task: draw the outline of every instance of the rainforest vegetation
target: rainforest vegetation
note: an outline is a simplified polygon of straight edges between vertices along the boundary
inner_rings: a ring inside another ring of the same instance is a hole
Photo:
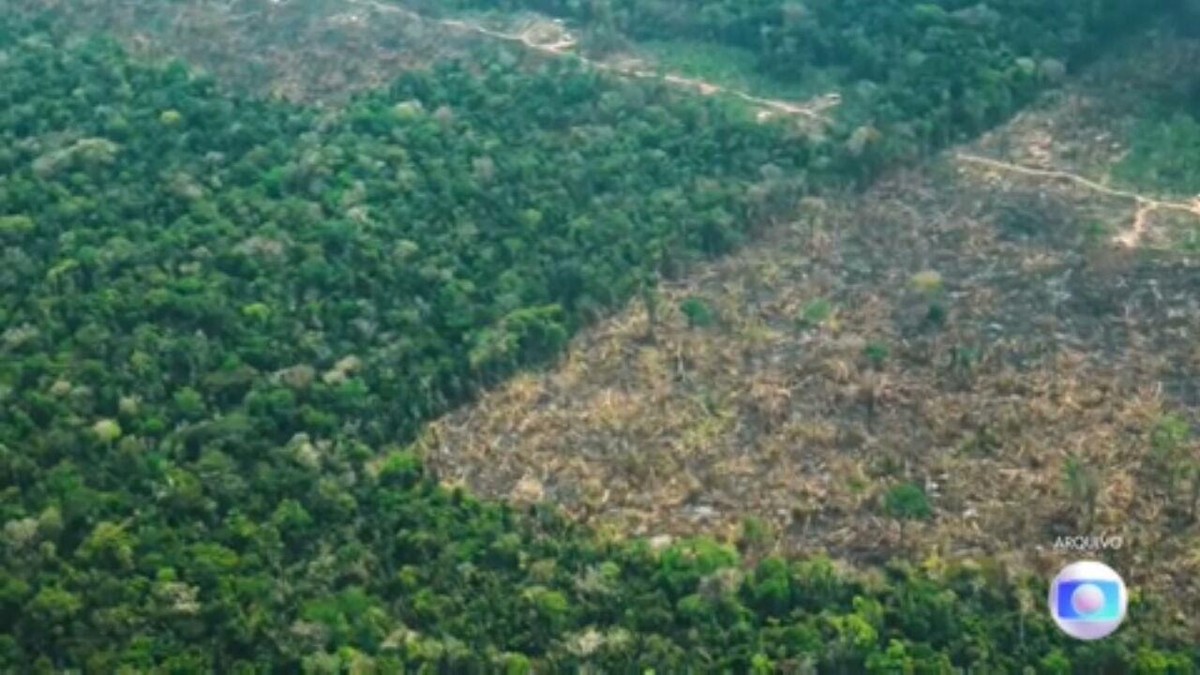
[[[1084,57],[1113,35],[1135,3],[1004,2],[965,23],[956,8],[902,3],[812,3],[820,21],[785,22],[777,2],[706,5],[681,26],[614,6],[611,22],[649,32],[682,31],[761,48],[768,72],[834,64],[863,82],[859,109],[876,112],[816,139],[779,124],[759,124],[741,108],[646,82],[612,80],[573,62],[524,60],[503,52],[400,77],[390,86],[332,110],[233,97],[182,64],[143,64],[109,40],[68,40],[51,18],[0,25],[0,379],[0,670],[7,672],[546,672],[593,666],[607,671],[918,672],[1195,672],[1196,646],[1170,640],[1137,620],[1102,644],[1071,643],[1041,611],[1044,581],[1011,578],[999,564],[893,564],[871,576],[850,573],[825,560],[762,559],[746,566],[737,547],[696,539],[664,548],[602,538],[543,508],[517,510],[444,487],[405,446],[429,419],[523,366],[551,360],[578,329],[656,282],[733,248],[804,195],[859,184],[880,168],[993,124],[1058,74],[1050,60]],[[1134,615],[1162,599],[1134,598]]]
[[[1076,0],[972,2],[953,0],[923,3],[900,0],[755,0],[746,2],[737,0],[502,0],[502,8],[535,10],[568,19],[583,27],[593,45],[618,50],[625,39],[694,42],[737,48],[752,55],[757,72],[783,84],[838,81],[849,119],[878,135],[876,153],[890,159],[909,157],[976,134],[1011,114],[1045,83],[1060,81],[1070,66],[1089,59],[1106,43],[1102,37],[1129,30],[1155,13],[1145,1],[1081,2]],[[457,6],[483,9],[496,7],[494,0],[457,0]]]

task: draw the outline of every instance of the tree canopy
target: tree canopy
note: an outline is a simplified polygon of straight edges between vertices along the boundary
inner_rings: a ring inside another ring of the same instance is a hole
[[[860,180],[866,159],[837,143],[818,144],[720,102],[679,96],[662,86],[609,80],[569,62],[542,64],[492,59],[403,75],[390,86],[332,111],[231,97],[178,63],[158,66],[137,62],[108,41],[69,42],[48,23],[0,26],[0,248],[0,487],[4,542],[0,555],[0,668],[6,671],[169,672],[535,670],[605,669],[867,672],[943,672],[952,667],[995,670],[1194,672],[1195,645],[1174,644],[1135,622],[1115,642],[1071,645],[1017,598],[1045,590],[987,565],[919,570],[897,563],[879,577],[858,578],[825,561],[768,560],[745,570],[733,549],[702,539],[655,550],[647,543],[606,541],[542,508],[523,513],[443,487],[404,446],[425,421],[521,366],[553,358],[579,327],[638,292],[654,274],[676,275],[696,260],[728,251],[798,195]],[[969,58],[942,66],[972,69]]]

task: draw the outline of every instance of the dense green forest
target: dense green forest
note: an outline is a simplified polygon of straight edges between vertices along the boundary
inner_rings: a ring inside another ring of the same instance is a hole
[[[675,94],[660,85],[610,81],[572,62],[528,63],[499,52],[400,79],[333,111],[229,97],[182,65],[139,64],[109,41],[69,41],[50,20],[0,26],[0,402],[0,520],[4,521],[0,598],[0,670],[7,672],[340,672],[569,670],[587,663],[605,669],[867,672],[1009,671],[1191,673],[1199,654],[1135,620],[1112,642],[1070,644],[1041,612],[1042,582],[1013,579],[993,563],[916,569],[897,563],[876,576],[858,577],[824,561],[765,560],[748,569],[733,548],[695,540],[654,552],[647,544],[604,541],[543,509],[522,513],[441,487],[404,446],[427,420],[516,368],[552,358],[580,326],[696,260],[725,253],[804,194],[859,182],[873,173],[878,133],[851,124],[825,142],[755,122],[735,106]],[[975,116],[928,117],[926,107],[897,105],[886,119],[936,125],[908,137],[913,148],[947,140],[1003,115],[1045,79],[1014,62]],[[967,52],[940,59],[952,82],[992,81],[996,71]],[[1105,37],[1086,21],[1078,25],[1080,49]],[[888,96],[929,94],[899,81]],[[1147,598],[1130,609],[1136,617],[1162,601]],[[1030,3],[1030,22],[1057,20]]]
[[[985,3],[962,0],[943,0],[921,3],[902,0],[511,0],[455,0],[454,7],[480,9],[502,8],[534,10],[573,20],[587,31],[592,44],[615,49],[624,37],[640,40],[691,40],[737,47],[755,55],[757,71],[782,83],[804,82],[819,72],[821,81],[841,81],[845,120],[872,131],[874,161],[906,158],[974,135],[1013,113],[1046,83],[1060,81],[1070,66],[1092,58],[1110,36],[1133,29],[1168,3],[1158,1],[1001,0]]]

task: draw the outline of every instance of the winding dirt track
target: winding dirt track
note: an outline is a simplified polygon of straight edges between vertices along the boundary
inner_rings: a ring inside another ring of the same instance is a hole
[[[1181,212],[1200,217],[1200,195],[1187,202],[1169,201],[1125,190],[1115,189],[1079,175],[1065,171],[1031,168],[980,156],[963,153],[957,153],[956,158],[961,162],[973,164],[995,170],[1012,172],[1039,178],[1071,182],[1101,194],[1133,201],[1137,206],[1132,223],[1129,228],[1114,237],[1114,243],[1131,248],[1140,244],[1149,227],[1148,219],[1150,214],[1160,210]]]
[[[764,98],[695,78],[643,69],[634,66],[590,59],[575,52],[576,40],[565,32],[552,42],[540,41],[534,37],[532,27],[518,33],[507,33],[493,30],[472,22],[455,19],[434,19],[403,7],[374,0],[346,0],[350,4],[383,13],[400,14],[419,22],[431,22],[449,29],[511,43],[554,57],[574,57],[589,67],[627,77],[655,79],[708,96],[720,94],[740,99],[757,107],[760,121],[779,115],[805,118],[822,126],[832,122],[824,113],[836,107],[841,101],[839,93],[829,93],[804,104],[777,99]],[[1007,171],[1044,179],[1069,181],[1099,193],[1133,201],[1137,207],[1131,226],[1114,237],[1114,243],[1131,248],[1139,245],[1149,226],[1148,219],[1151,213],[1161,210],[1189,213],[1200,217],[1200,197],[1188,202],[1173,202],[1127,191],[1116,190],[1084,177],[1064,171],[1050,171],[1016,165],[987,158],[959,153],[958,161],[994,170]]]
[[[401,14],[419,21],[432,22],[449,29],[481,35],[498,40],[519,44],[525,48],[558,57],[573,56],[589,67],[628,77],[659,79],[670,84],[696,91],[703,95],[721,94],[737,98],[757,106],[760,110],[759,117],[763,119],[778,114],[804,117],[825,125],[831,122],[824,112],[837,106],[841,100],[838,93],[827,94],[803,105],[783,100],[764,98],[699,79],[641,69],[590,59],[571,51],[576,45],[576,41],[568,35],[552,43],[538,42],[527,30],[517,34],[506,33],[492,30],[472,22],[454,19],[432,19],[412,10],[374,0],[346,0],[351,5],[367,7],[378,12]]]

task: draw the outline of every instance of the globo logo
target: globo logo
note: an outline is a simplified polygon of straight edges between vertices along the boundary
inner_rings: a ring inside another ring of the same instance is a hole
[[[1050,585],[1049,606],[1052,617],[1060,629],[1069,636],[1082,640],[1097,640],[1108,636],[1117,630],[1125,618],[1128,599],[1127,589],[1120,575],[1104,563],[1093,561],[1082,561],[1068,565],[1061,570]]]

